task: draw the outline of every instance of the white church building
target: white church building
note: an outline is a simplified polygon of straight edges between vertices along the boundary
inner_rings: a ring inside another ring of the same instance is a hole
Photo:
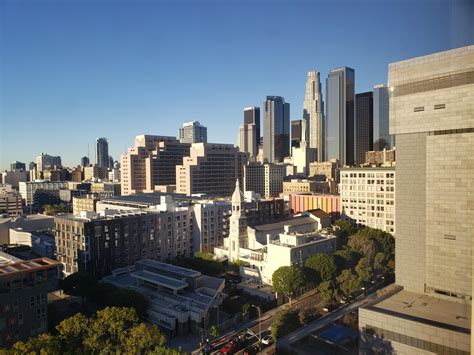
[[[321,210],[309,211],[301,215],[283,221],[251,227],[247,225],[247,220],[243,206],[244,198],[237,179],[236,188],[232,197],[232,214],[230,218],[230,224],[229,237],[224,239],[224,246],[214,248],[214,254],[219,258],[225,257],[231,262],[238,260],[247,262],[250,266],[241,268],[241,275],[245,278],[250,278],[266,284],[271,285],[273,272],[282,266],[303,265],[307,258],[317,253],[331,253],[335,251],[337,238],[327,229],[331,224],[329,216]]]

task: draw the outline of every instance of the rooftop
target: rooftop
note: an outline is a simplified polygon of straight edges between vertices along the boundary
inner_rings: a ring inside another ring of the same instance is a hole
[[[331,216],[322,210],[320,209],[315,209],[311,210],[308,210],[307,212],[318,218],[322,219],[325,218],[331,218]]]
[[[184,194],[173,193],[155,192],[150,193],[136,194],[131,195],[110,197],[102,199],[101,202],[106,203],[111,203],[118,204],[122,203],[129,204],[131,203],[136,204],[141,204],[146,206],[157,205],[161,203],[161,197],[166,196],[172,196],[173,200],[180,201],[199,200],[199,198],[195,198],[188,196]]]
[[[0,266],[0,277],[4,275],[11,274],[19,272],[28,271],[35,271],[39,269],[47,269],[57,267],[62,264],[54,260],[47,258],[37,258],[39,259],[34,259],[23,261],[18,262],[6,265]]]
[[[295,217],[293,218],[292,218],[277,222],[273,223],[265,224],[251,227],[259,231],[268,231],[277,229],[281,229],[283,230],[285,225],[295,226],[313,223],[315,223],[315,220],[310,217]]]
[[[171,264],[169,264],[159,261],[147,259],[145,259],[137,262],[137,264],[141,264],[147,266],[161,269],[170,272],[187,276],[197,277],[201,275],[202,274],[198,271],[191,269],[185,268]]]
[[[402,290],[390,297],[376,304],[365,308],[369,310],[386,314],[409,320],[459,332],[470,334],[471,316],[471,305],[445,300],[422,294]]]

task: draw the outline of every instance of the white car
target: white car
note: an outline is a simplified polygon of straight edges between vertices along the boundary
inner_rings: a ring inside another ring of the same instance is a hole
[[[273,339],[271,335],[267,335],[263,337],[261,341],[262,343],[262,344],[266,345],[270,345],[273,341]]]

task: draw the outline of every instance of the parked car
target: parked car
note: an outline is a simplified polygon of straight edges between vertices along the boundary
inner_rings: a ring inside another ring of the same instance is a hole
[[[231,342],[230,342],[220,349],[220,353],[223,354],[231,354],[233,353],[235,348],[235,344]]]
[[[259,347],[256,345],[251,345],[244,349],[243,355],[254,355],[258,354],[259,350]]]
[[[273,341],[273,339],[271,335],[267,335],[263,337],[261,341],[263,343],[261,344],[270,345]]]

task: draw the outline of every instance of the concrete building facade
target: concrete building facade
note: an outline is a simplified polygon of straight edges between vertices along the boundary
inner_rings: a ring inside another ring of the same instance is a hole
[[[278,196],[283,190],[283,183],[286,173],[286,169],[285,165],[275,164],[270,164],[250,163],[243,166],[244,174],[244,191],[252,191],[264,197],[271,197]]]
[[[17,216],[23,213],[22,206],[22,197],[17,191],[13,190],[11,185],[7,184],[0,184],[0,214],[5,212],[8,216],[13,217]]]
[[[372,167],[367,168],[341,168],[341,177],[340,192],[342,204],[342,218],[346,219],[357,224],[379,229],[395,235],[395,197],[396,175],[394,167]]]
[[[186,143],[190,144],[197,143],[207,143],[207,127],[202,126],[199,121],[193,121],[189,122],[185,122],[181,128],[179,128],[179,141],[182,143]]]
[[[473,179],[474,171],[474,45],[389,64],[388,85],[390,89],[390,134],[395,135],[397,143],[396,217],[396,283],[405,289],[385,301],[361,310],[359,326],[370,340],[374,338],[367,335],[386,336],[394,350],[409,353],[445,353],[468,354],[470,341],[472,282],[472,231],[474,227],[474,210],[472,206],[474,191]],[[399,299],[412,306],[403,308],[392,305]]]

